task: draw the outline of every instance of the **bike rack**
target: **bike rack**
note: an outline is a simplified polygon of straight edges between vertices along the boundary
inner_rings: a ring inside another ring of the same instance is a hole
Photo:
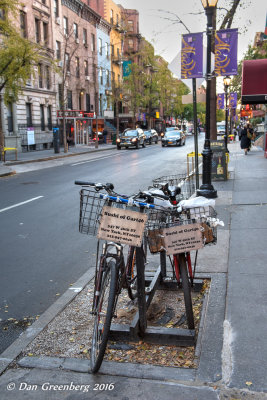
[[[137,248],[136,255],[137,276],[138,296],[138,310],[133,319],[129,325],[123,324],[111,324],[109,339],[115,341],[139,341],[140,339],[146,342],[165,345],[188,346],[194,346],[196,341],[195,330],[193,326],[192,329],[174,328],[147,326],[147,318],[146,313],[157,289],[163,289],[172,290],[177,289],[177,282],[173,282],[163,281],[166,276],[166,254],[163,250],[160,254],[160,265],[155,274],[150,281],[149,287],[145,287],[145,267],[141,248]],[[197,285],[196,290],[200,290],[202,286],[202,283]]]

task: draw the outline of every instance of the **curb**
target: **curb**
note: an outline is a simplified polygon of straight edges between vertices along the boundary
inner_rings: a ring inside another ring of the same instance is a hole
[[[76,156],[81,155],[88,154],[96,152],[112,150],[116,149],[116,147],[111,147],[109,148],[93,149],[89,151],[82,152],[76,153],[70,153],[72,154],[65,153],[64,155],[54,156],[45,157],[31,160],[13,161],[15,162],[10,161],[4,164],[6,166],[11,166],[23,164],[33,163],[37,162],[50,161],[55,159],[59,159],[63,158]]]
[[[1,173],[0,171],[0,178],[3,177],[14,175],[16,174],[16,171],[9,171],[11,172]]]
[[[54,303],[27,329],[0,355],[0,377],[8,367],[20,354],[35,338],[40,332],[44,330],[51,320],[55,318],[60,312],[62,312],[67,305],[74,300],[74,299],[84,288],[90,281],[94,276],[94,268],[91,268],[76,281],[72,286],[79,289],[76,291],[68,289],[63,294],[58,300]]]

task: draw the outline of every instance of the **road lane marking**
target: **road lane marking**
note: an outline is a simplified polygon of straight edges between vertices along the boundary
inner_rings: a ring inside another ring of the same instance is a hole
[[[108,158],[113,157],[115,156],[113,154],[108,156],[102,157],[101,157],[90,160],[83,161],[72,164],[70,165],[73,166],[79,165],[92,162],[97,161]]]
[[[16,207],[23,205],[28,203],[39,199],[45,197],[43,196],[39,196],[34,198],[33,198],[20,203],[15,204],[11,206],[7,207],[3,209],[0,209],[0,213]]]

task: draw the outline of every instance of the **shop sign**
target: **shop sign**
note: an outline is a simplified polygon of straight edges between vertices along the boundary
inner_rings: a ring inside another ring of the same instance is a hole
[[[193,250],[197,250],[203,247],[204,245],[203,241],[203,237],[201,229],[201,225],[198,223],[196,224],[180,225],[168,228],[162,229],[162,234],[164,238],[164,245],[167,255],[179,254],[180,253],[189,252]]]
[[[97,237],[100,239],[117,242],[117,243],[126,244],[137,247],[141,247],[144,230],[147,219],[147,215],[146,214],[125,209],[104,206],[102,210],[102,214]]]
[[[30,145],[34,145],[35,143],[35,141],[34,128],[27,128],[27,142],[28,146]]]

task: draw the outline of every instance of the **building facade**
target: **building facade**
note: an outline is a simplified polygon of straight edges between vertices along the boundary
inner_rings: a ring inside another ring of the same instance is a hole
[[[1,103],[2,121],[2,128],[5,135],[5,147],[16,147],[19,151],[27,149],[40,149],[49,147],[52,140],[52,127],[56,120],[56,93],[54,76],[52,70],[50,61],[54,55],[52,35],[52,11],[50,7],[50,1],[26,0],[21,6],[18,17],[15,23],[20,31],[22,36],[39,44],[45,52],[47,56],[39,65],[36,65],[34,74],[30,76],[24,89],[17,102],[7,106]]]

